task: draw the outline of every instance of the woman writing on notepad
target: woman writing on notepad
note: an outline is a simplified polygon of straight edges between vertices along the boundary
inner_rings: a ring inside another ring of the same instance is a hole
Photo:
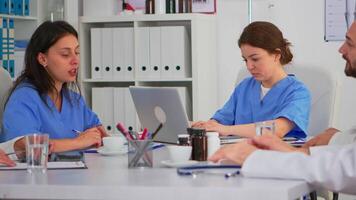
[[[75,29],[70,25],[63,21],[56,21],[54,22],[46,21],[37,28],[31,38],[27,47],[25,57],[25,68],[21,75],[16,81],[6,102],[3,120],[2,141],[7,141],[17,137],[32,133],[48,133],[51,140],[51,148],[52,152],[60,152],[83,149],[93,146],[100,146],[102,137],[106,135],[96,114],[89,109],[80,93],[79,87],[77,83],[77,77],[79,65],[79,52],[78,35]],[[24,146],[24,138],[22,137],[14,143],[15,152],[23,150]]]
[[[293,56],[289,48],[290,44],[287,40],[283,38],[282,32],[274,25],[268,22],[254,22],[245,27],[238,41],[238,44],[241,50],[242,56],[251,75],[240,82],[229,99],[222,108],[217,111],[210,120],[194,122],[191,126],[196,127],[204,128],[208,131],[216,131],[223,135],[238,135],[244,137],[253,137],[256,133],[255,123],[257,122],[273,120],[275,124],[275,134],[280,137],[288,137],[305,138],[307,130],[311,99],[309,92],[303,83],[297,80],[295,76],[287,74],[284,69],[285,65],[291,62]]]

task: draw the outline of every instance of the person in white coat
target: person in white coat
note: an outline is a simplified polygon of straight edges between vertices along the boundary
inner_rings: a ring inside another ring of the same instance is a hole
[[[356,128],[345,132],[341,132],[334,128],[329,128],[319,135],[306,143],[302,148],[295,148],[285,143],[279,138],[273,135],[265,135],[253,138],[244,142],[224,146],[208,159],[215,162],[222,160],[229,160],[242,165],[241,173],[247,177],[258,177],[288,179],[302,179],[315,186],[337,192],[341,192],[351,194],[356,194]],[[346,40],[340,48],[339,51],[346,61],[345,74],[356,78],[356,22],[353,23],[346,35]]]

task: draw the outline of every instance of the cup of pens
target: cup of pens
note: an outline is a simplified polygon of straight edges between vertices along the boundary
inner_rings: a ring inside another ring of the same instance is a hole
[[[151,149],[153,144],[153,143],[152,139],[135,139],[133,140],[128,140],[128,168],[147,167],[152,167],[153,165],[153,154]]]

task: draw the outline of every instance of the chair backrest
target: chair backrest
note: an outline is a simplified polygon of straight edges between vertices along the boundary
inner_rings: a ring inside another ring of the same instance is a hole
[[[325,129],[333,125],[336,112],[335,113],[337,92],[338,85],[336,77],[334,76],[328,71],[324,69],[316,67],[287,66],[286,70],[288,74],[293,74],[302,82],[306,85],[310,92],[312,97],[311,104],[311,110],[309,120],[308,135],[311,136],[317,135]],[[246,68],[240,69],[237,79],[237,84],[241,81],[246,77],[250,75]]]
[[[0,66],[0,132],[1,130],[2,122],[2,118],[3,114],[4,104],[6,100],[8,93],[13,84],[11,78],[9,74],[5,69]]]

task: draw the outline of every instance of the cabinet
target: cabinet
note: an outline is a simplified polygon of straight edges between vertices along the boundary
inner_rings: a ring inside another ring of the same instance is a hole
[[[140,86],[175,87],[182,87],[186,88],[188,98],[191,103],[187,105],[188,119],[193,120],[208,120],[216,110],[217,106],[216,32],[215,15],[197,14],[164,14],[162,15],[127,15],[123,16],[95,17],[86,16],[80,17],[79,27],[81,59],[80,70],[80,79],[83,93],[88,104],[92,106],[92,89],[96,88]],[[99,39],[94,39],[99,37],[103,41],[100,46]]]

